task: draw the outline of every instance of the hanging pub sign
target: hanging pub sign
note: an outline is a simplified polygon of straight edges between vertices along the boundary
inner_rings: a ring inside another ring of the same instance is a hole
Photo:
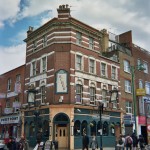
[[[59,94],[64,93],[68,93],[68,75],[67,71],[63,70],[60,70],[56,72],[55,81],[56,79],[56,93],[58,94],[61,93]]]

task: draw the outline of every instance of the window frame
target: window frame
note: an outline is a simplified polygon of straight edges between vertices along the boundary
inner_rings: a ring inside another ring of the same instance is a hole
[[[76,32],[76,43],[80,45],[82,44],[82,33],[80,32]]]
[[[111,69],[111,78],[115,80],[118,78],[117,75],[117,68],[114,66],[112,66]],[[113,69],[114,69],[114,70],[113,71]]]
[[[78,83],[77,85],[76,83],[76,104],[77,103],[81,104],[83,100],[83,85]],[[80,101],[77,101],[78,97],[79,94]],[[79,87],[79,90],[77,88]],[[81,92],[77,93],[79,91]]]
[[[125,88],[125,92],[130,93],[132,93],[131,82],[130,80],[125,80],[124,82]],[[126,85],[126,83],[127,83],[127,84]],[[129,91],[129,89],[130,89],[130,90]]]
[[[145,88],[146,94],[150,95],[150,82],[145,82]]]
[[[89,93],[90,91],[90,104],[95,105],[96,99],[96,90],[95,86],[90,86]]]
[[[31,68],[30,73],[31,71],[30,76],[35,76],[36,74],[36,69],[37,71],[36,66],[36,61],[32,61],[31,64]]]
[[[143,72],[147,74],[148,74],[148,63],[147,62],[143,62],[144,71]]]
[[[94,39],[91,37],[89,37],[89,47],[90,49],[94,49]]]
[[[124,67],[124,72],[129,73],[131,73],[130,68],[130,61],[126,60],[123,61]]]
[[[107,64],[103,62],[101,62],[101,70],[100,68],[101,72],[101,76],[106,77],[107,77]]]
[[[41,68],[40,71],[41,73],[45,73],[47,71],[47,57],[46,56],[44,56],[41,59],[40,63],[41,63],[41,67],[40,67]],[[44,64],[44,62],[46,63]],[[43,61],[44,60],[44,61]],[[45,66],[44,66],[45,65]]]
[[[77,54],[76,57],[76,69],[79,70],[83,70],[82,65],[83,67],[83,57],[81,55]]]
[[[89,73],[94,74],[95,74],[95,60],[90,58],[89,61]]]
[[[133,106],[132,102],[127,101],[125,102],[126,108],[126,113],[128,114],[132,114],[133,109],[132,106],[133,108],[132,104]]]
[[[8,78],[7,83],[7,91],[11,91],[11,86],[12,82],[11,78]]]

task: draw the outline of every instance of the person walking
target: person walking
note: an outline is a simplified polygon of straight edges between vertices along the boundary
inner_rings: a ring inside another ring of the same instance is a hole
[[[132,145],[133,141],[130,135],[128,134],[125,139],[126,150],[132,150]]]
[[[135,133],[133,133],[131,137],[132,137],[133,143],[133,150],[137,150],[138,144],[138,139]]]
[[[23,135],[20,140],[18,145],[18,149],[16,150],[29,150],[29,146],[27,141],[25,139]]]
[[[86,134],[86,132],[83,132],[82,145],[82,150],[86,150],[84,149],[88,150],[89,142],[89,138]]]
[[[90,144],[90,147],[93,149],[91,150],[95,150],[97,148],[98,150],[98,144],[95,134],[94,134],[92,138],[92,140]]]
[[[124,150],[125,143],[125,139],[123,135],[120,135],[117,145],[117,150]]]
[[[141,135],[139,135],[139,140],[138,138],[140,149],[143,150],[144,150],[145,146],[144,145],[145,141],[143,136]]]

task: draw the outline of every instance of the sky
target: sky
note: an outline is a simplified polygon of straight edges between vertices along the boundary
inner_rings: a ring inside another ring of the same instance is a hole
[[[6,72],[25,64],[25,59],[26,43],[23,41],[26,37],[26,32],[30,25],[36,29],[51,19],[57,16],[57,9],[60,5],[64,4],[68,4],[71,10],[71,16],[97,29],[101,30],[105,28],[109,31],[117,35],[128,31],[132,29],[132,35],[133,43],[150,52],[149,41],[150,43],[150,0],[88,0],[0,0],[0,74],[6,73]]]

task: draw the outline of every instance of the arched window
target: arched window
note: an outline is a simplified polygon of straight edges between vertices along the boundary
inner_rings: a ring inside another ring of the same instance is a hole
[[[45,137],[49,137],[49,122],[46,120],[44,120],[43,125],[43,133]]]
[[[107,136],[109,132],[108,131],[108,123],[105,121],[103,125],[103,135],[106,135]]]
[[[110,129],[111,135],[113,135],[114,137],[115,133],[115,123],[113,121],[110,125]]]
[[[84,131],[87,135],[88,134],[87,131],[87,121],[83,121],[81,127],[81,131],[83,136]]]
[[[75,136],[79,136],[81,132],[80,130],[81,126],[81,124],[79,120],[76,120],[74,124],[74,134]]]
[[[29,131],[29,136],[34,136],[35,130],[35,125],[32,121],[30,124]]]
[[[92,135],[96,135],[96,122],[94,121],[93,120],[90,124],[91,137]]]

